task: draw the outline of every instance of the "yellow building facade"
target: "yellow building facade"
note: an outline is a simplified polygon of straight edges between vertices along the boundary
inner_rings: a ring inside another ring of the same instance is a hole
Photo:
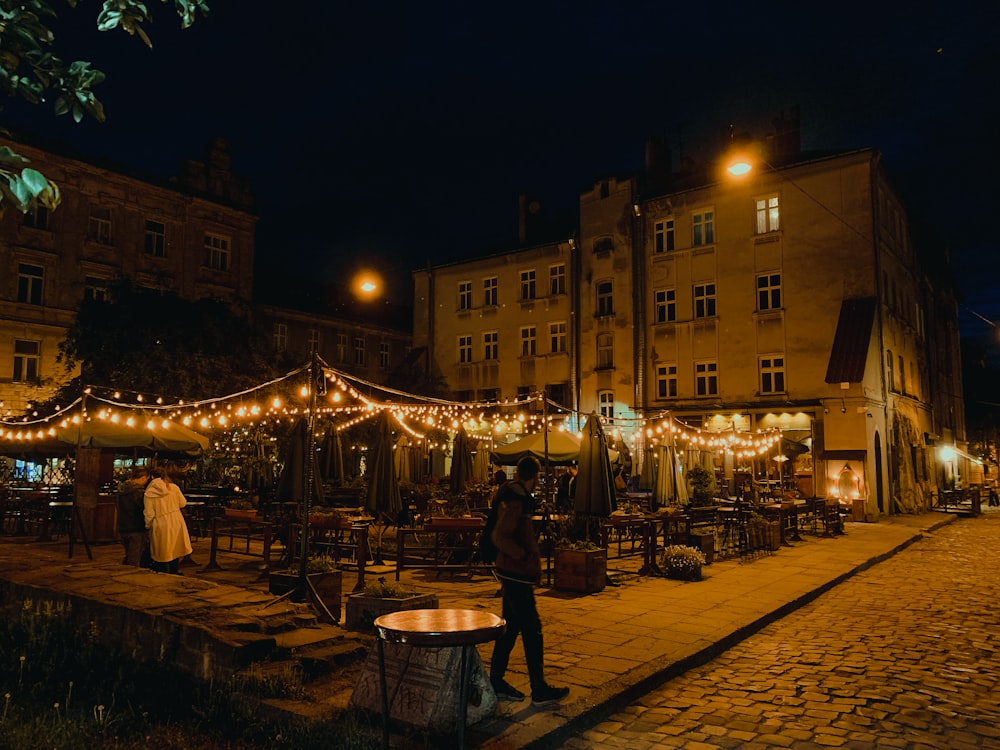
[[[545,385],[567,384],[566,408],[598,413],[630,439],[641,462],[650,425],[661,418],[683,426],[685,432],[757,434],[780,429],[783,441],[755,463],[721,451],[715,458],[717,477],[731,488],[739,475],[794,481],[806,494],[850,499],[857,519],[930,507],[930,493],[969,469],[942,467],[934,448],[945,444],[965,446],[957,310],[951,290],[914,247],[903,207],[875,151],[866,149],[826,156],[784,158],[777,167],[762,160],[738,181],[718,172],[657,182],[649,174],[600,180],[580,197],[580,227],[573,241],[415,272],[415,346],[427,346],[431,361],[460,400],[509,399]],[[567,292],[525,302],[518,296],[524,272],[531,267],[543,275],[555,264],[565,265]],[[539,333],[560,320],[567,323],[566,351],[522,348],[526,327]],[[494,282],[499,296],[488,297]]]

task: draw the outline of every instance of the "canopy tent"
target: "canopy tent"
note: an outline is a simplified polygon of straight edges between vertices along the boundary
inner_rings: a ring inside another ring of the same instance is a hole
[[[574,434],[557,430],[548,430],[547,450],[545,434],[541,432],[526,436],[507,445],[496,447],[491,454],[492,463],[499,465],[516,465],[521,458],[530,455],[542,462],[547,460],[550,465],[567,465],[578,461],[580,450],[580,439]]]
[[[177,422],[160,418],[154,418],[146,422],[132,424],[99,420],[90,420],[78,425],[59,426],[29,440],[25,439],[9,438],[4,434],[0,434],[0,453],[8,455],[28,454],[37,455],[64,455],[79,447],[128,450],[143,449],[160,453],[182,453],[195,456],[208,448],[209,439]]]

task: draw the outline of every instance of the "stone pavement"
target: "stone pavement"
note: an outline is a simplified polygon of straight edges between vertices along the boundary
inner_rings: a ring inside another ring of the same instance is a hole
[[[720,560],[704,568],[704,579],[694,584],[638,575],[642,556],[608,559],[611,578],[619,584],[592,595],[567,594],[544,586],[536,593],[545,637],[547,679],[553,684],[570,686],[570,695],[557,709],[534,709],[529,702],[501,703],[496,715],[468,728],[468,745],[488,748],[550,747],[594,724],[664,681],[708,660],[859,572],[919,540],[923,533],[953,520],[952,515],[893,516],[872,524],[847,523],[847,535],[834,537],[802,536],[803,541],[751,560]],[[255,570],[241,559],[220,555],[224,571],[205,571],[187,566],[181,578],[142,572],[141,581],[120,566],[120,548],[116,545],[93,546],[94,562],[77,546],[73,559],[67,560],[65,543],[35,543],[0,536],[0,578],[34,583],[66,591],[85,581],[95,596],[103,584],[105,593],[173,622],[220,616],[219,598],[226,599],[233,618],[244,622],[243,631],[260,632],[258,623],[248,624],[269,600]],[[438,594],[440,607],[480,608],[500,613],[499,587],[491,577],[404,570],[401,582],[421,592]],[[350,686],[362,669],[357,661],[343,667],[338,689],[317,698],[312,707],[301,712],[321,716],[324,710],[345,705]],[[370,648],[372,636],[321,626],[290,610],[285,614],[305,619],[297,632],[317,631],[316,639],[347,639],[340,647],[350,651],[358,640]],[[513,654],[507,681],[529,693],[521,646]],[[367,568],[368,577],[394,578],[392,566]],[[191,592],[207,590],[193,579],[215,582],[223,590],[193,597]],[[204,539],[196,541],[194,559],[206,562],[208,545]],[[142,592],[153,586],[155,601],[143,603]],[[355,576],[345,573],[345,595],[353,586]],[[488,666],[491,646],[480,647],[480,655]],[[233,637],[235,652],[245,643]],[[295,635],[282,635],[290,645]],[[248,638],[250,650],[259,639]]]

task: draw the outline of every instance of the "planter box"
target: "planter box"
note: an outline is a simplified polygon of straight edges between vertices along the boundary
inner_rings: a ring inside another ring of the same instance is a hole
[[[344,627],[355,630],[372,630],[374,620],[379,616],[393,612],[420,609],[438,609],[438,597],[433,594],[417,594],[404,598],[382,598],[368,596],[362,593],[355,593],[347,596]]]
[[[427,520],[425,528],[429,530],[440,531],[464,531],[482,529],[485,525],[485,519],[478,516],[476,517],[433,517]]]
[[[328,618],[322,607],[317,607],[322,620],[332,620],[332,624],[339,624],[342,608],[343,572],[338,570],[328,572],[307,574],[307,578],[329,615]],[[296,588],[299,577],[297,572],[285,571],[271,571],[269,575],[269,593],[279,596],[286,594]],[[298,592],[292,597],[292,601],[305,601],[305,592]]]
[[[556,548],[554,552],[554,587],[558,590],[585,593],[595,593],[604,590],[607,576],[607,551],[603,549],[588,551]]]
[[[255,520],[259,521],[263,520],[258,514],[257,510],[249,509],[238,509],[224,508],[224,517],[235,520]]]
[[[714,533],[691,533],[688,537],[688,546],[692,547],[702,552],[705,558],[705,564],[710,564],[714,561],[715,547],[715,537]]]

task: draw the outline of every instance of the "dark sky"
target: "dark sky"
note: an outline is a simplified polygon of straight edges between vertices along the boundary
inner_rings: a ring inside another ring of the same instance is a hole
[[[22,109],[8,111],[90,156],[115,159],[159,178],[173,174],[182,158],[201,158],[211,136],[223,135],[232,141],[236,171],[252,179],[259,210],[258,255],[264,264],[281,263],[307,278],[337,278],[362,261],[379,266],[394,280],[393,294],[407,296],[412,268],[501,250],[516,242],[518,193],[529,193],[551,212],[573,214],[580,190],[602,175],[633,171],[642,165],[645,137],[660,137],[679,155],[704,156],[730,129],[764,135],[779,111],[799,107],[805,149],[878,147],[916,217],[935,227],[947,241],[968,307],[999,320],[997,203],[1000,48],[988,2],[838,4],[829,15],[797,3],[544,2],[482,3],[435,2],[269,3],[246,0],[209,0],[213,14],[182,33],[167,7],[154,1],[153,52],[125,34],[93,32],[97,3],[81,3],[59,35],[65,57],[90,59],[109,76],[99,90],[109,116],[105,124],[82,123]]]

